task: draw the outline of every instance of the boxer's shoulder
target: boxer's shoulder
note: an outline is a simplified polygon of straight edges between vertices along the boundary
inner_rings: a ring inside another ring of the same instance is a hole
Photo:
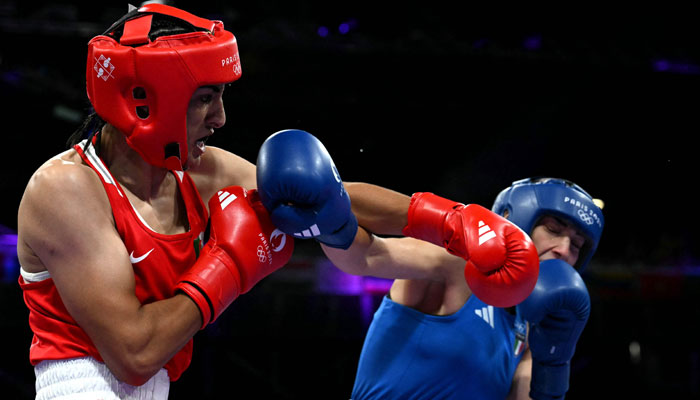
[[[81,230],[84,234],[86,227],[97,225],[95,221],[107,221],[100,227],[111,226],[112,216],[109,201],[97,175],[78,157],[73,157],[70,150],[48,160],[37,169],[29,180],[18,209],[18,252],[23,268],[30,272],[40,272],[45,268],[34,252],[38,249],[48,249],[52,251],[62,246],[63,242],[74,238],[72,232],[81,220],[88,218],[92,224],[86,224]]]
[[[74,202],[79,201],[83,204],[92,200],[102,199],[104,195],[104,190],[97,175],[81,158],[75,150],[68,150],[53,157],[45,162],[33,173],[25,190],[25,198],[32,199],[41,199],[59,204],[64,201]]]

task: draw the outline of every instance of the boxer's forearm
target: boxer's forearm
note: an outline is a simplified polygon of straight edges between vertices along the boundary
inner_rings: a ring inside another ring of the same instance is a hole
[[[384,235],[402,235],[402,230],[405,226],[407,221],[407,213],[410,202],[410,196],[395,191],[371,184],[355,182],[346,182],[345,186],[350,196],[352,203],[352,209],[358,220],[359,225],[374,233]]]

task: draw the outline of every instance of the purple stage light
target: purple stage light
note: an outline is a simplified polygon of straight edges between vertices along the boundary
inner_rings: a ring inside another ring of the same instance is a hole
[[[666,60],[656,60],[653,64],[653,68],[657,71],[663,72],[668,70],[670,65],[668,61]]]
[[[0,75],[2,80],[7,83],[11,85],[16,86],[20,83],[21,83],[22,79],[21,73],[18,71],[8,71]]]
[[[316,264],[317,278],[317,290],[323,293],[342,295],[381,295],[388,292],[392,284],[393,280],[364,276],[351,275],[334,266],[329,260],[321,260]]]
[[[523,47],[528,50],[536,50],[540,49],[542,44],[542,40],[541,36],[537,35],[532,35],[534,36],[527,37],[523,42]]]
[[[329,33],[329,29],[328,28],[324,26],[320,26],[317,30],[317,34],[321,37],[327,37]]]
[[[4,233],[0,235],[0,280],[8,282],[14,281],[17,279],[19,272],[19,262],[17,256],[17,235],[13,233]]]
[[[669,60],[665,59],[659,59],[652,61],[652,67],[654,71],[661,72],[673,73],[685,75],[696,75],[700,74],[700,66],[691,63],[674,61]]]

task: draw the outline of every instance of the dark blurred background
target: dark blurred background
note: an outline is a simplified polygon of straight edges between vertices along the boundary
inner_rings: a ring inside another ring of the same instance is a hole
[[[410,1],[395,2],[367,1],[342,2],[306,1],[178,1],[169,3],[204,17],[221,20],[238,38],[244,77],[226,91],[227,123],[210,141],[254,162],[261,142],[273,132],[290,127],[308,130],[325,142],[345,181],[369,181],[401,192],[432,191],[454,200],[490,206],[498,192],[515,180],[537,174],[571,179],[605,203],[606,226],[598,252],[585,276],[593,302],[592,315],[577,348],[568,398],[700,398],[700,343],[697,339],[700,296],[696,172],[700,67],[699,27],[690,10],[668,6],[614,10],[581,5],[579,9],[490,6]],[[349,399],[362,342],[373,312],[388,286],[386,281],[346,276],[325,261],[315,242],[299,242],[292,262],[235,302],[216,324],[196,336],[194,364],[171,389],[171,399],[235,397],[294,399]],[[0,5],[0,86],[5,153],[0,170],[1,191],[0,242],[2,265],[0,294],[1,332],[5,341],[0,359],[0,385],[4,398],[33,399],[33,372],[27,360],[31,336],[16,276],[16,211],[28,178],[44,161],[63,150],[66,139],[86,115],[88,105],[84,87],[86,42],[127,12],[127,3],[95,2],[85,6],[56,2],[4,0]]]

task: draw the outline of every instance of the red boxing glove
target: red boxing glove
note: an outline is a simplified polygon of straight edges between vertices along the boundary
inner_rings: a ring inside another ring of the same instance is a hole
[[[510,307],[522,302],[533,290],[539,274],[539,259],[537,251],[529,236],[511,222],[483,207],[475,204],[465,205],[428,193],[417,193],[412,196],[408,212],[408,222],[403,231],[404,235],[427,241],[446,248],[448,252],[463,258],[467,261],[464,272],[467,283],[474,294],[485,303],[498,307]]]
[[[197,260],[189,270],[181,276],[176,288],[189,296],[199,308],[202,314],[202,329],[217,318],[239,295],[247,292],[263,278],[285,265],[291,257],[294,246],[293,238],[284,234],[272,225],[268,213],[260,201],[257,190],[247,191],[239,186],[231,186],[221,190],[209,200],[210,220],[210,237]]]

